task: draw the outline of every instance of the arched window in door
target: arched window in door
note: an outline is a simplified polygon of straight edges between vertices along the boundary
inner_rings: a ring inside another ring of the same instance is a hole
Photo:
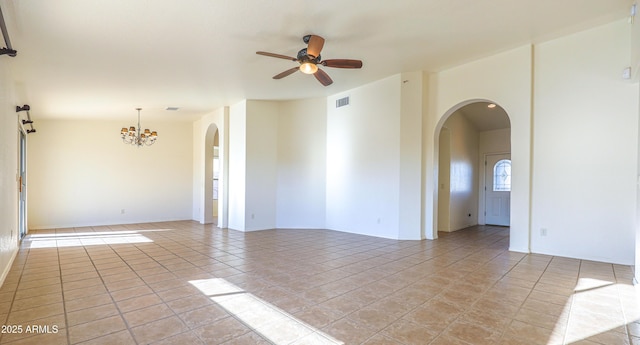
[[[494,177],[493,180],[493,191],[511,191],[511,161],[507,159],[504,159],[499,161],[494,165],[493,172]]]

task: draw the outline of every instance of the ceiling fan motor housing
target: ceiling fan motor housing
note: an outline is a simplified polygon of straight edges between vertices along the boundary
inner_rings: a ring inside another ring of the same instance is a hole
[[[310,39],[312,35],[306,35],[304,36],[303,37],[303,42],[306,44],[308,44]]]
[[[297,58],[300,63],[308,62],[319,63],[321,60],[321,55],[312,59],[312,56],[308,55],[307,52],[307,48],[303,48],[298,52],[297,57]]]

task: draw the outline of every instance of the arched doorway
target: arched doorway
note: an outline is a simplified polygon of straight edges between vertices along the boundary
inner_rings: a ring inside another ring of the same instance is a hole
[[[205,136],[204,175],[204,182],[203,223],[208,224],[214,224],[219,227],[226,227],[227,221],[226,192],[224,186],[225,175],[223,170],[224,164],[224,151],[221,147],[220,132],[216,124],[212,123],[208,128]]]
[[[438,162],[435,174],[438,182],[436,190],[437,196],[434,205],[434,229],[433,238],[437,238],[437,231],[452,232],[471,226],[488,224],[510,226],[510,178],[511,128],[509,116],[504,109],[495,103],[488,100],[470,100],[461,103],[449,110],[440,120],[436,128],[436,149],[435,156]],[[498,168],[494,167],[499,160],[500,164]],[[496,213],[503,218],[495,217]],[[498,175],[493,172],[500,170]]]

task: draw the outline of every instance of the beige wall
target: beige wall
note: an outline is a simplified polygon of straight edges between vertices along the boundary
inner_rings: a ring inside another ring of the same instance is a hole
[[[279,102],[269,101],[246,100],[231,107],[229,117],[229,228],[242,231],[249,231],[276,228],[277,173],[277,146]]]
[[[232,229],[244,230],[245,226],[245,203],[246,155],[246,125],[247,119],[246,100],[233,105],[229,107],[229,177],[228,181],[229,195],[229,217],[228,227]]]
[[[228,110],[220,109],[194,123],[194,150],[196,178],[197,182],[194,186],[194,210],[207,200],[202,201],[202,173],[208,160],[203,156],[205,131],[212,125],[219,129],[226,127],[225,123],[230,123],[231,136],[228,129],[222,129],[221,136],[222,174],[232,181],[230,185],[221,179],[221,183],[229,190],[224,192],[231,199],[230,214],[232,221],[230,227],[239,230],[256,230],[276,227],[289,228],[324,228],[325,180],[326,110],[325,98],[295,101],[262,101],[248,100],[235,105]],[[219,213],[225,215],[225,202],[223,198],[217,207]],[[225,117],[225,111],[231,115]],[[231,166],[231,175],[227,172]]]
[[[451,190],[450,186],[451,176],[450,170],[451,166],[451,131],[444,125],[439,134],[438,170],[438,204],[437,231],[451,232],[450,211],[451,203],[450,205]]]
[[[443,125],[449,130],[450,137],[449,148],[449,170],[449,178],[450,188],[448,197],[439,196],[440,201],[449,199],[449,227],[448,231],[456,231],[477,224],[478,217],[477,213],[478,207],[478,166],[479,133],[461,112],[454,112]]]
[[[630,27],[626,20],[623,20],[537,45],[535,51],[534,139],[531,241],[531,247],[534,252],[618,263],[631,264],[634,260],[634,239],[635,235],[638,140],[638,84],[622,79],[621,71],[630,64]],[[546,229],[547,235],[543,237],[541,229]]]
[[[640,283],[640,183],[637,184],[636,191],[636,221],[635,244],[635,282],[636,284]],[[636,171],[640,181],[640,139],[638,139],[638,154],[637,158],[638,166]],[[640,138],[640,124],[639,122],[638,137],[635,138]],[[640,94],[638,98],[640,102]],[[640,110],[640,104],[639,107]]]
[[[326,214],[327,228],[337,230],[389,238],[399,238],[400,169],[401,105],[401,75],[396,75],[327,98],[327,157]],[[346,96],[350,96],[350,105],[336,108],[336,100]],[[420,228],[411,229],[417,235]]]
[[[176,123],[156,122],[148,118],[143,125],[159,132],[159,138],[153,146],[139,148],[123,144],[120,138],[119,129],[126,126],[128,122],[66,120],[38,121],[38,133],[30,138],[28,155],[29,203],[29,222],[31,228],[49,228],[191,219],[193,166],[192,161],[192,124],[185,122]]]
[[[280,102],[278,121],[277,156],[277,228],[325,228],[326,190],[327,133],[326,129],[327,115],[325,98]]]
[[[640,81],[640,14],[636,14],[634,20],[632,25],[631,23],[631,33],[629,37],[630,41],[631,49],[631,61],[630,65],[634,83]]]
[[[0,61],[0,286],[5,279],[18,248],[18,183],[17,179],[18,169],[18,116],[15,111],[15,106],[19,104],[16,98],[14,85],[10,70],[12,63],[11,58],[3,57]]]
[[[278,144],[278,130],[279,102],[249,100],[246,106],[246,171],[245,190],[246,196],[245,205],[245,230],[254,230],[271,229],[276,227],[277,207],[277,178],[278,168],[277,164]]]

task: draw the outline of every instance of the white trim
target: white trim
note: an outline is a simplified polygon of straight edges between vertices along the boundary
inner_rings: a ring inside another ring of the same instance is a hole
[[[5,268],[0,277],[0,286],[1,288],[4,284],[5,280],[9,273],[13,265],[13,263],[19,251],[19,248],[16,248],[13,252],[7,266]]]

